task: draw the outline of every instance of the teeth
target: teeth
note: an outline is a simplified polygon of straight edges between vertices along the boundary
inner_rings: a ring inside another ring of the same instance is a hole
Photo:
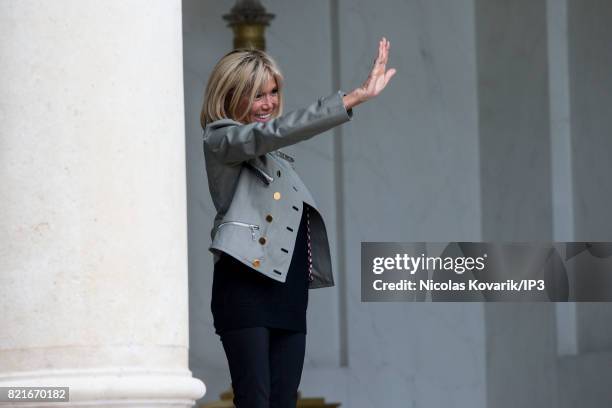
[[[271,115],[269,114],[265,114],[263,115],[256,115],[258,118],[265,119],[269,117]]]

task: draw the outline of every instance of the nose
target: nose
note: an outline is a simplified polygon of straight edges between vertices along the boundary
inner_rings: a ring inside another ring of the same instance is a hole
[[[271,95],[269,94],[264,96],[263,106],[262,107],[266,109],[272,108],[273,106],[274,97]]]

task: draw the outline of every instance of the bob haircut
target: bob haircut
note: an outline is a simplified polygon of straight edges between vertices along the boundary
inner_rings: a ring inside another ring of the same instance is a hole
[[[283,96],[283,77],[276,63],[269,55],[262,51],[254,49],[236,49],[223,56],[215,66],[209,78],[206,89],[200,119],[202,128],[214,121],[227,118],[242,122],[247,116],[257,95],[270,78],[275,78],[278,92],[278,106],[271,116],[276,117],[282,114]],[[238,112],[240,102],[243,97],[248,97],[248,106],[244,112]]]

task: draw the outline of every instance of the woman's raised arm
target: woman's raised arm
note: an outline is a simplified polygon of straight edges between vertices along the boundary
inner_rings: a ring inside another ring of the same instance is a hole
[[[288,113],[266,122],[255,122],[247,124],[242,124],[230,119],[225,119],[214,122],[207,127],[204,132],[204,149],[209,151],[219,160],[228,164],[237,164],[241,162],[310,138],[331,128],[350,120],[353,111],[344,107],[341,92],[337,92],[327,97],[322,98],[305,108]]]

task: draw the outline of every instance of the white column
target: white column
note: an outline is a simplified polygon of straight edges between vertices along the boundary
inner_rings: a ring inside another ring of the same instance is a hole
[[[184,123],[180,0],[57,0],[51,1],[1,0],[0,13],[0,386],[70,386],[70,406],[157,407],[189,407],[206,392],[203,382],[193,378],[188,368],[188,311]],[[19,407],[48,405],[19,403]]]

